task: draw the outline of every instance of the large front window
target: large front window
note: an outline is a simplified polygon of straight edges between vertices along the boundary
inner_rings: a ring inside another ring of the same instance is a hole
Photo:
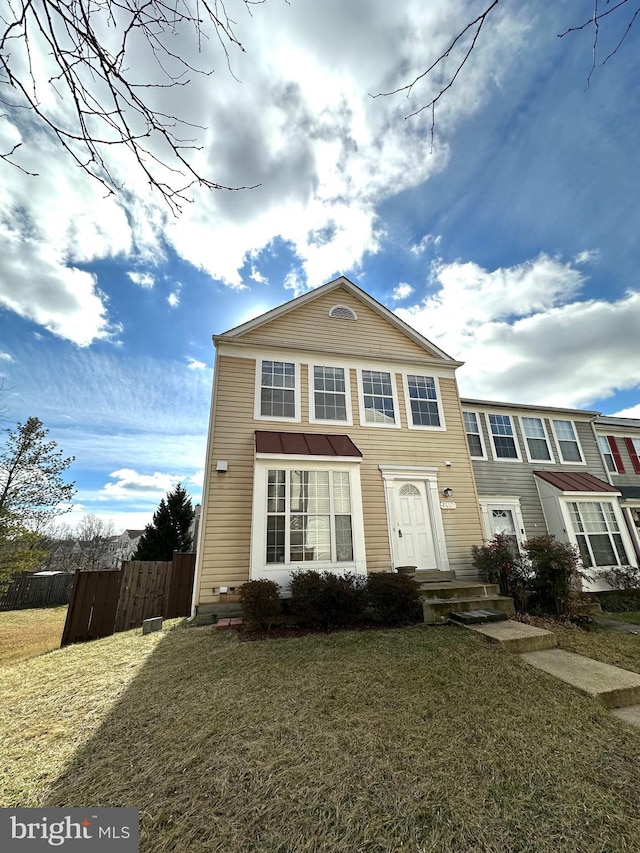
[[[333,562],[348,562],[353,560],[350,482],[348,471],[272,469],[268,471],[267,486],[267,528],[266,563]]]
[[[619,527],[612,502],[605,502],[569,502],[568,507],[581,558],[585,568],[626,564],[628,561]]]

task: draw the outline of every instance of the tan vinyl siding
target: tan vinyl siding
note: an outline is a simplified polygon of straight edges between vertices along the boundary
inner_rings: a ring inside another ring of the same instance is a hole
[[[447,549],[452,569],[467,575],[471,574],[470,548],[482,540],[480,517],[462,422],[455,378],[439,378],[439,384],[447,431],[428,431],[407,429],[405,401],[400,369],[395,373],[401,429],[359,426],[358,395],[355,369],[349,370],[354,424],[341,426],[308,423],[309,388],[306,363],[301,365],[302,423],[254,420],[255,359],[227,356],[220,356],[211,462],[211,484],[208,505],[203,508],[204,542],[199,601],[203,604],[215,602],[218,596],[212,591],[221,586],[238,586],[249,578],[254,448],[255,429],[280,431],[348,434],[364,455],[360,468],[368,572],[387,570],[392,566],[383,483],[379,464],[437,467],[439,488],[452,487],[457,510],[442,510]],[[227,460],[229,468],[227,474],[216,474],[216,460]],[[339,301],[332,293],[331,305]],[[407,372],[420,372],[414,365]],[[451,467],[445,467],[445,460],[451,461]]]
[[[331,352],[359,356],[372,356],[395,359],[404,356],[417,356],[423,358],[428,355],[423,348],[343,288],[338,288],[298,308],[240,336],[238,341],[259,345],[263,344],[285,348],[306,349],[326,349],[328,341]],[[355,311],[358,320],[333,319],[329,317],[329,310],[336,304],[346,305]]]

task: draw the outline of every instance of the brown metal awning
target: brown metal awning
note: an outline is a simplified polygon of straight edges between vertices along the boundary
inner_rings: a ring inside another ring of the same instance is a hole
[[[586,472],[561,472],[535,471],[535,476],[549,483],[556,488],[564,492],[592,492],[599,493],[610,492],[619,493],[619,489],[602,480]]]
[[[299,433],[289,432],[261,431],[255,431],[255,453],[298,455],[334,457],[362,457],[362,453],[352,441],[348,435]]]

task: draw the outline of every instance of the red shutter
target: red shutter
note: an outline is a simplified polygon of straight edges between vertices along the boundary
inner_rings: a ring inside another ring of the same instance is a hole
[[[625,437],[624,440],[636,474],[640,474],[640,460],[636,451],[635,447],[631,438]]]
[[[622,459],[615,437],[611,436],[607,436],[612,455],[614,459],[616,467],[618,473],[624,473],[625,471]]]

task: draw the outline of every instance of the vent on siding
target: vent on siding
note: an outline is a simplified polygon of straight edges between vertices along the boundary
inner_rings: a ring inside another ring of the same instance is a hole
[[[347,306],[343,305],[335,305],[330,310],[328,315],[332,318],[353,320],[357,320],[357,316],[354,310]]]

